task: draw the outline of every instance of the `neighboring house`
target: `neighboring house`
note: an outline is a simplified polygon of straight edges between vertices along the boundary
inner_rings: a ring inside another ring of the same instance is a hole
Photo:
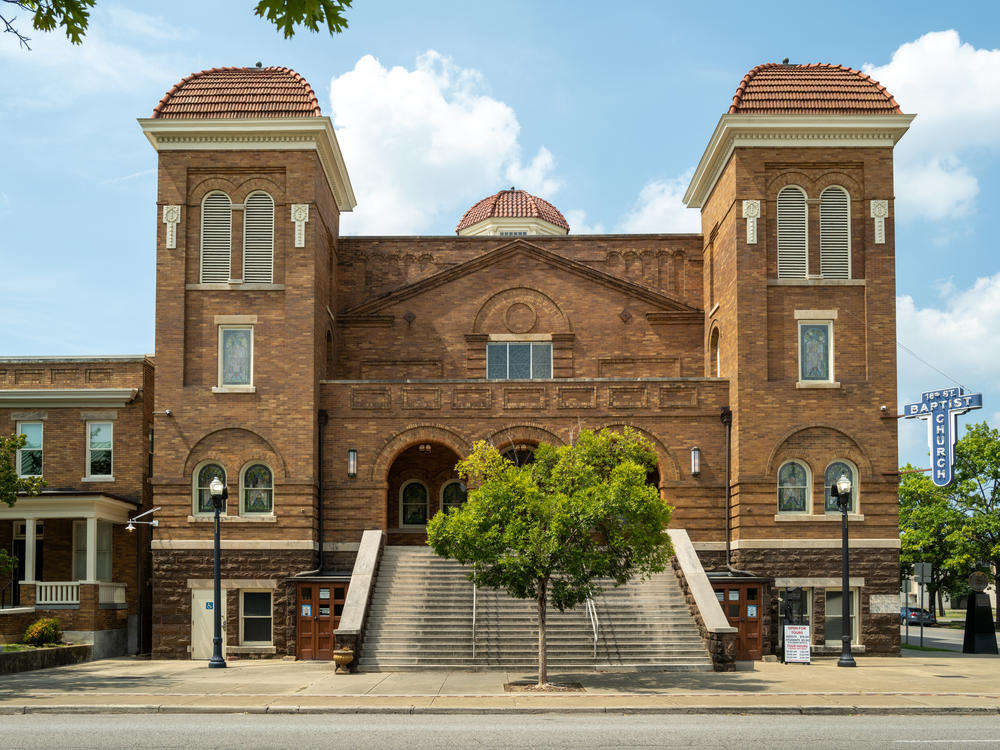
[[[150,489],[147,482],[151,444],[153,368],[150,357],[109,356],[105,357],[64,357],[0,358],[0,428],[5,434],[22,433],[28,440],[16,457],[16,470],[22,476],[42,476],[46,485],[39,496],[19,496],[13,508],[0,503],[0,544],[16,556],[18,565],[10,581],[0,581],[0,636],[8,642],[19,638],[30,623],[42,617],[56,617],[68,640],[93,643],[95,657],[126,654],[149,649],[150,623],[148,534],[142,529],[133,535],[126,530],[128,520],[149,507]]]
[[[538,442],[568,443],[581,428],[632,427],[651,441],[660,461],[650,479],[674,510],[671,527],[687,530],[726,614],[740,634],[736,658],[759,658],[777,649],[783,612],[809,620],[816,650],[839,649],[841,629],[848,626],[859,651],[896,655],[899,643],[893,148],[911,122],[881,85],[841,65],[774,65],[751,69],[709,140],[684,200],[702,213],[702,232],[576,236],[555,206],[516,187],[482,199],[459,220],[455,237],[341,237],[340,215],[356,206],[345,155],[309,84],[287,68],[221,68],[190,75],[173,87],[140,126],[158,153],[155,407],[151,499],[160,523],[153,539],[152,652],[162,657],[207,658],[211,654],[213,529],[209,482],[218,476],[230,489],[221,527],[224,634],[227,656],[328,658],[363,530],[383,530],[390,545],[423,545],[427,518],[466,499],[453,466],[479,439],[490,441],[514,460],[529,460]],[[843,474],[852,479],[850,591],[841,591],[840,517],[829,501],[830,485]],[[850,624],[840,621],[844,595],[853,603]]]

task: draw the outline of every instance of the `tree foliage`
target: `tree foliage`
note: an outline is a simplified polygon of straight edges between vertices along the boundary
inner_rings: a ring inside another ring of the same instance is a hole
[[[905,564],[921,561],[931,562],[941,573],[933,584],[950,590],[961,587],[962,580],[972,570],[984,565],[996,583],[996,575],[1000,567],[1000,432],[984,423],[967,426],[966,434],[956,443],[954,482],[946,488],[937,488],[928,477],[918,474],[904,474],[900,486],[901,561]]]
[[[471,566],[470,578],[476,586],[504,590],[514,597],[537,601],[539,640],[539,685],[546,684],[545,617],[547,601],[561,611],[581,603],[600,591],[600,579],[611,579],[615,585],[663,570],[671,550],[665,531],[672,509],[661,501],[657,488],[646,483],[647,474],[656,468],[656,455],[647,441],[629,429],[622,433],[604,429],[598,433],[583,431],[572,445],[558,447],[539,445],[534,462],[516,466],[486,442],[477,442],[469,456],[458,464],[457,471],[471,489],[466,503],[459,509],[437,514],[428,525],[428,543],[438,554]]]
[[[0,501],[12,507],[16,503],[18,494],[37,495],[44,485],[44,481],[39,477],[19,477],[16,468],[16,452],[23,447],[26,439],[22,433],[9,436],[0,436]]]
[[[316,33],[324,26],[331,35],[342,32],[347,28],[346,12],[350,7],[353,0],[260,0],[253,10],[256,15],[269,21],[287,38],[293,37],[299,26]],[[67,38],[74,44],[81,44],[89,26],[90,12],[97,0],[1,0],[7,5],[30,15],[32,27],[37,31],[50,32],[60,28],[64,28]],[[0,14],[0,22],[4,27],[3,31],[14,34],[23,48],[30,50],[30,38],[17,28],[17,15]]]

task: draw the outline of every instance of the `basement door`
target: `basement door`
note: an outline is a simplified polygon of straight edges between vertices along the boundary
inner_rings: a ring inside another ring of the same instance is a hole
[[[761,610],[763,585],[757,582],[750,583],[724,582],[715,584],[713,588],[731,627],[737,628],[738,634],[735,659],[740,661],[751,660],[760,660],[762,656],[762,630],[761,626],[762,614]]]
[[[306,660],[332,660],[332,652],[335,647],[334,631],[339,624],[346,597],[348,582],[304,582],[297,585],[297,639],[296,658]]]
[[[192,589],[191,614],[191,658],[197,660],[212,658],[214,630],[214,589]],[[222,589],[220,606],[222,614],[222,651],[225,656],[226,642],[226,590]]]

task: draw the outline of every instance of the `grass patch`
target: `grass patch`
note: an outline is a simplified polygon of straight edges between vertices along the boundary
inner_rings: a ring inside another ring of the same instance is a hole
[[[902,649],[930,652],[947,652],[952,651],[949,649],[937,648],[933,647],[902,643],[901,646]]]

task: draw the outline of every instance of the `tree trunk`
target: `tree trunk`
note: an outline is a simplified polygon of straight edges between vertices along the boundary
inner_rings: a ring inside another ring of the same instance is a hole
[[[1000,592],[1000,560],[993,559],[990,563],[991,570],[989,572],[992,576],[995,590]],[[1000,598],[998,598],[998,604],[995,616],[995,628],[1000,628]]]
[[[547,677],[547,661],[545,632],[546,618],[547,578],[540,581],[538,599],[538,686],[542,687],[548,682]]]
[[[943,589],[939,588],[937,592],[937,600],[939,612],[939,616],[943,617],[946,613],[943,602]]]

